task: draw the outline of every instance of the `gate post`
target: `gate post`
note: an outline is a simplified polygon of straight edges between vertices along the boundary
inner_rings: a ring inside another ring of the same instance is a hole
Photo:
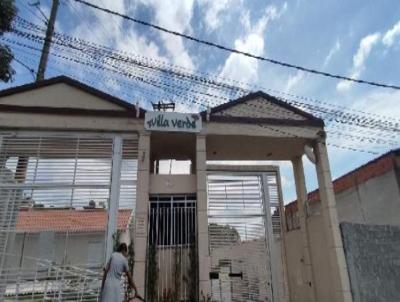
[[[316,301],[315,284],[311,259],[310,252],[310,243],[308,231],[307,220],[306,206],[307,198],[307,192],[305,180],[303,164],[301,156],[292,159],[294,177],[296,189],[297,200],[297,204],[299,216],[301,237],[303,246],[302,251],[305,269],[305,277],[306,281],[304,285],[305,290],[307,294],[307,301],[311,302]]]
[[[147,132],[143,132],[139,134],[138,153],[138,170],[137,181],[136,204],[135,211],[134,260],[135,265],[134,270],[134,277],[138,292],[143,298],[145,294],[146,270],[146,252],[147,248],[148,226],[149,193],[150,171],[150,134]]]
[[[197,135],[196,140],[196,166],[197,188],[197,217],[198,255],[199,281],[199,296],[201,301],[203,296],[207,298],[211,293],[211,289],[209,276],[211,264],[210,260],[209,249],[208,226],[207,201],[207,176],[206,153],[206,137],[202,135]]]
[[[107,263],[113,251],[113,236],[117,229],[117,224],[119,203],[120,183],[121,172],[122,158],[122,138],[119,136],[115,136],[113,140],[112,158],[110,195],[109,202],[108,215],[107,228],[106,255],[105,259]]]
[[[314,146],[314,152],[316,156],[316,168],[319,187],[319,191],[323,221],[323,225],[329,253],[328,258],[331,268],[331,276],[332,286],[334,290],[334,296],[332,301],[341,302],[353,302],[352,298],[347,266],[344,253],[342,240],[339,228],[339,224],[337,215],[336,204],[331,175],[326,145],[324,136],[321,139],[317,140]]]

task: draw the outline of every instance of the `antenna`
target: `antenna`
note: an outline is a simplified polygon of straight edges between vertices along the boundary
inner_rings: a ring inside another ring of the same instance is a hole
[[[167,111],[171,111],[171,112],[175,111],[175,103],[173,102],[168,103],[164,103],[161,101],[157,102],[159,103],[152,103],[153,109],[155,111],[162,111],[166,112]]]

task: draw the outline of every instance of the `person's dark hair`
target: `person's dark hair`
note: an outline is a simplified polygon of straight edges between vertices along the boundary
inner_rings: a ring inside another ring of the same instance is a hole
[[[127,252],[128,250],[127,244],[125,243],[120,243],[117,249],[117,252],[123,253],[121,252]]]

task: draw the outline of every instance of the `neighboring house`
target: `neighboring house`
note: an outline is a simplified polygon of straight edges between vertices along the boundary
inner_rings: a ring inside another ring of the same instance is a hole
[[[100,268],[104,263],[105,237],[107,225],[107,210],[99,208],[91,209],[71,209],[49,208],[21,208],[18,214],[14,247],[12,253],[12,257],[8,257],[8,267],[16,268],[21,267],[24,269],[31,268],[37,262],[29,259],[34,258],[52,262],[58,265],[67,265],[91,268]],[[118,217],[118,224],[117,228],[123,236],[128,235],[130,223],[133,216],[132,210],[119,210]]]
[[[362,223],[384,225],[400,225],[400,148],[389,152],[334,180],[333,183],[339,222],[345,222]],[[297,203],[295,201],[285,206],[287,228],[290,230],[298,228],[299,224],[297,208]],[[319,194],[318,190],[308,193],[308,210],[309,216],[314,216],[319,214],[320,209]]]

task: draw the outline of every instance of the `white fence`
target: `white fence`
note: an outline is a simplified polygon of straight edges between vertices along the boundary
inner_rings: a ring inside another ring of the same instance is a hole
[[[17,132],[15,133],[1,133],[0,162],[0,296],[9,301],[27,300],[31,301],[54,300],[86,301],[97,299],[101,270],[117,239],[117,233],[128,241],[131,237],[136,197],[137,159],[137,136],[131,135],[86,133],[36,132]]]

